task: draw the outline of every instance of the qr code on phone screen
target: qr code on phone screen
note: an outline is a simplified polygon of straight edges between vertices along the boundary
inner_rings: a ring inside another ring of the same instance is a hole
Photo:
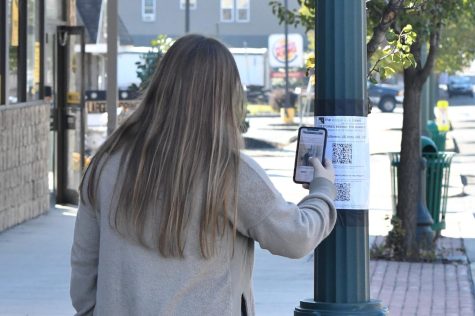
[[[351,189],[351,183],[335,183],[336,188],[337,192],[337,197],[336,195],[335,201],[350,201],[351,197],[351,193],[350,195]]]
[[[335,164],[351,164],[352,162],[352,144],[333,143],[332,146],[332,163]]]

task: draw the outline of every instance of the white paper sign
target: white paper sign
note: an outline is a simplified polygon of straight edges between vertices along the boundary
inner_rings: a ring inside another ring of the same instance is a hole
[[[325,155],[326,158],[332,160],[336,176],[337,197],[335,203],[337,209],[344,209],[367,210],[369,205],[369,181],[370,177],[369,162],[369,145],[367,129],[367,118],[358,116],[317,116],[315,119],[315,126],[320,127],[325,127],[328,132],[327,145]]]

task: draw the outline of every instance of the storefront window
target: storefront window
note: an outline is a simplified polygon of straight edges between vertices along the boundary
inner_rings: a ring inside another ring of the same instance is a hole
[[[9,32],[9,44],[8,46],[9,50],[8,73],[8,78],[9,88],[7,93],[8,97],[9,103],[18,103],[18,67],[19,45],[19,11],[18,0],[8,0],[8,8],[10,8],[10,13],[7,18],[8,18]]]
[[[27,91],[27,100],[38,100],[40,95],[40,52],[41,48],[40,25],[40,0],[28,0],[27,6],[28,10],[27,19]]]
[[[6,81],[5,76],[6,72],[5,67],[5,59],[6,35],[6,27],[5,29],[6,23],[6,1],[0,1],[0,105],[5,104],[5,83]]]

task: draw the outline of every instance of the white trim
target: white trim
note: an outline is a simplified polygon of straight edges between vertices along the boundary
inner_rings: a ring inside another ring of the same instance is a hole
[[[254,48],[245,47],[241,48],[228,48],[232,54],[239,54],[258,55],[262,55],[267,53],[268,49],[266,48]]]
[[[118,47],[118,53],[146,53],[152,50],[152,47],[140,46],[124,45],[122,45]],[[85,52],[88,53],[95,55],[106,54],[107,52],[107,45],[103,43],[101,44],[86,44],[85,47]]]
[[[142,0],[142,8],[141,6],[142,20],[144,22],[154,22],[156,18],[156,1],[158,0]],[[146,9],[151,9],[152,11],[152,13],[150,13],[146,12]],[[146,5],[150,5],[151,4],[151,7],[147,7]],[[150,2],[150,3],[146,3],[146,2]]]

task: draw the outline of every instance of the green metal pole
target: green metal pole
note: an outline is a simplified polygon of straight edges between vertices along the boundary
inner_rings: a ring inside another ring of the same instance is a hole
[[[430,101],[431,103],[430,96],[431,82],[429,77],[424,84],[422,89],[421,98],[420,113],[420,123],[421,135],[426,136],[430,135],[427,129],[427,122],[428,124],[430,114],[429,113],[431,106]],[[421,60],[424,64],[426,62],[428,51],[427,45],[423,43],[421,50]]]
[[[429,101],[429,111],[428,116],[429,114],[429,120],[435,120],[435,116],[434,109],[436,105],[438,98],[438,88],[439,90],[438,83],[438,75],[434,74],[434,72],[432,72],[428,79],[430,83],[430,91],[429,96],[430,94]]]
[[[367,72],[366,53],[366,27],[365,0],[316,0],[316,94],[315,117],[316,124],[327,128],[329,132],[326,157],[332,159],[336,174],[336,184],[339,191],[336,201],[338,216],[335,228],[328,238],[319,245],[315,252],[315,273],[314,298],[300,301],[300,306],[295,308],[294,316],[309,315],[329,316],[338,315],[387,315],[388,311],[379,301],[370,299],[369,264],[368,202],[369,180],[369,145],[367,141],[366,120],[368,109],[366,94],[366,76]]]

